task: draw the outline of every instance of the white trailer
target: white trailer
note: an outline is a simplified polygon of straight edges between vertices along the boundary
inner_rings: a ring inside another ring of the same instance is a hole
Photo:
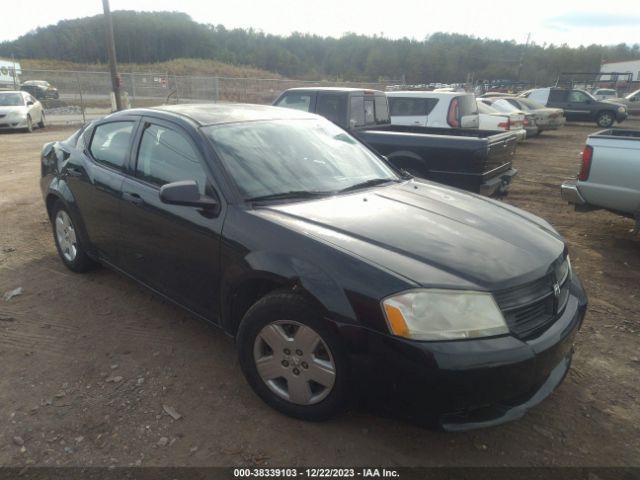
[[[20,83],[21,68],[20,64],[10,59],[4,59],[0,58],[0,89],[19,89]]]

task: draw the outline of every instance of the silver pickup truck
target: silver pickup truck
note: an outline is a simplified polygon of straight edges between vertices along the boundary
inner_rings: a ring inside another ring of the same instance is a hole
[[[604,209],[636,220],[635,233],[640,230],[640,130],[620,129],[610,129],[597,132],[588,137],[582,156],[582,165],[577,180],[563,183],[561,187],[562,198],[575,206],[576,211],[587,211],[597,209]]]

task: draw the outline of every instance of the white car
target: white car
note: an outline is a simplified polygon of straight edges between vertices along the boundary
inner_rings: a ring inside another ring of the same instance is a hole
[[[478,111],[474,95],[470,93],[426,91],[396,91],[385,94],[388,96],[391,123],[396,125],[447,128],[463,128],[476,129],[479,125]]]
[[[42,104],[29,93],[22,91],[2,91],[0,94],[0,130],[11,129],[21,129],[28,132],[32,132],[34,127],[45,128],[45,115],[43,109]]]
[[[523,126],[525,115],[515,112],[509,113],[501,112],[477,99],[477,103],[480,123],[478,127],[482,130],[501,130],[510,131],[516,134],[519,142],[523,142],[527,136],[526,131]]]
[[[614,89],[600,88],[592,91],[592,95],[598,100],[617,99],[618,97],[617,91]]]

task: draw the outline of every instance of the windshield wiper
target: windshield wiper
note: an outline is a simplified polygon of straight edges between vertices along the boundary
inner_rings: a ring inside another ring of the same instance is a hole
[[[396,182],[396,180],[387,178],[388,179],[376,178],[377,179],[372,179],[359,183],[350,186],[342,189],[338,191],[339,193],[351,191],[383,184],[383,183]]]
[[[264,195],[250,198],[246,199],[246,201],[251,202],[257,202],[273,200],[299,199],[319,197],[333,194],[335,192],[323,191],[315,191],[300,190],[296,191],[289,191],[283,192]]]

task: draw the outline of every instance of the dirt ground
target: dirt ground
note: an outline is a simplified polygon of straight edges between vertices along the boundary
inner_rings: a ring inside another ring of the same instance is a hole
[[[560,199],[559,184],[576,174],[585,137],[597,128],[583,123],[545,134],[518,147],[515,163],[520,172],[507,201],[548,219],[568,239],[573,264],[590,296],[590,309],[578,338],[574,364],[564,384],[547,400],[518,421],[499,427],[460,434],[434,432],[402,422],[355,410],[326,423],[307,423],[278,415],[255,396],[241,375],[232,340],[120,275],[106,269],[83,275],[70,274],[58,259],[39,189],[39,152],[44,142],[68,137],[72,129],[50,129],[29,134],[0,134],[0,295],[22,286],[23,293],[7,301],[0,297],[0,465],[191,466],[228,465],[265,466],[339,465],[438,466],[636,466],[640,465],[640,239],[631,236],[632,221],[605,212],[577,213]],[[623,125],[640,129],[640,119]],[[165,407],[180,414],[175,421]]]

